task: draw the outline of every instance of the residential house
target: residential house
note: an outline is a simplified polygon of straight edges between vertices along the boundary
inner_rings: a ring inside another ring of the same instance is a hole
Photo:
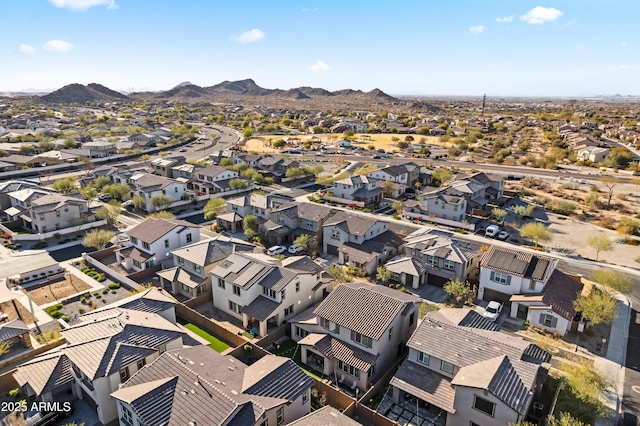
[[[299,164],[297,161],[283,158],[278,158],[268,155],[261,158],[258,163],[262,172],[265,177],[271,177],[276,183],[280,183],[285,176],[288,169],[293,168],[298,168]]]
[[[103,140],[96,140],[98,141],[83,142],[81,149],[84,150],[88,150],[89,158],[104,158],[110,156],[115,155],[117,150],[116,143]]]
[[[272,355],[267,355],[249,365],[230,355],[221,355],[204,345],[166,352],[155,361],[136,373],[117,390],[111,394],[117,403],[120,426],[143,425],[283,425],[306,415],[311,411],[310,390],[314,383],[313,379],[309,376],[289,358]]]
[[[463,282],[477,279],[479,272],[479,264],[482,257],[479,244],[460,240],[452,239],[453,233],[431,229],[427,230],[421,229],[404,238],[404,254],[396,257],[385,263],[385,267],[392,272],[392,280],[400,283],[405,286],[417,289],[420,285],[427,284],[442,288],[449,280],[459,280]]]
[[[238,179],[238,172],[214,165],[212,165],[198,170],[196,174],[189,184],[189,188],[196,192],[199,195],[210,195],[223,192],[231,191],[230,181],[233,179]]]
[[[368,274],[375,273],[377,266],[394,257],[403,244],[402,239],[396,234],[388,229],[388,223],[368,217],[341,211],[326,220],[323,226],[323,249],[325,253],[338,256],[338,263],[344,264],[361,269]]]
[[[187,199],[191,196],[186,187],[186,184],[175,180],[146,173],[136,173],[130,177],[129,181],[134,188],[137,194],[144,198],[145,203],[144,208],[147,212],[152,212],[158,209],[153,203],[154,196],[167,195],[172,198],[173,202]]]
[[[405,212],[424,214],[424,219],[432,217],[459,222],[466,220],[467,199],[459,192],[448,187],[427,187],[420,196],[419,202],[418,206],[406,208]]]
[[[239,153],[232,158],[234,165],[239,164],[245,164],[249,167],[254,168],[259,166],[259,162],[261,161],[263,157],[262,155],[258,155],[246,153]]]
[[[594,163],[598,163],[603,161],[611,152],[611,150],[607,148],[603,148],[594,146],[586,146],[577,150],[578,157],[584,161],[590,161]]]
[[[197,174],[197,170],[201,169],[203,167],[193,164],[187,163],[171,167],[171,173],[173,178],[178,181],[183,183],[187,183]]]
[[[341,411],[329,405],[326,405],[312,412],[305,416],[291,422],[286,426],[361,426],[362,424],[346,415]]]
[[[0,323],[0,341],[5,342],[10,345],[12,349],[16,350],[19,348],[31,348],[32,346],[30,335],[31,329],[20,319],[15,319],[15,320]],[[8,315],[3,313],[0,316],[0,321],[6,321]]]
[[[34,156],[30,156],[18,154],[12,154],[2,158],[2,162],[14,165],[10,170],[19,170],[23,169],[36,167],[40,167],[43,161],[43,160]]]
[[[372,285],[361,282],[340,284],[316,307],[309,309],[290,319],[292,339],[298,342],[298,349],[301,353],[301,361],[333,380],[354,388],[365,390],[382,376],[403,354],[406,341],[416,328],[418,309],[420,298],[385,286]]]
[[[420,172],[420,167],[413,163],[406,163],[390,166],[389,166],[367,173],[367,177],[384,181],[388,180],[394,183],[402,184],[406,187],[411,187],[418,180]]]
[[[341,179],[334,182],[334,186],[330,190],[334,196],[348,201],[351,200],[358,202],[362,202],[364,206],[370,206],[379,203],[382,198],[383,190],[380,186],[379,180],[362,175],[356,175]]]
[[[227,212],[231,213],[235,212],[243,218],[248,215],[253,215],[263,220],[267,220],[270,218],[272,207],[270,202],[272,197],[270,195],[266,195],[251,193],[235,198],[227,200]]]
[[[86,220],[86,222],[93,222],[96,218],[89,210],[87,201],[78,193],[68,194],[51,193],[36,198],[31,201],[28,209],[19,216],[23,222],[23,227],[42,234],[56,230],[68,228],[83,223],[79,220]]]
[[[288,202],[272,209],[270,219],[259,226],[259,236],[270,245],[280,245],[286,242],[293,242],[295,238],[301,235],[306,234],[316,238],[318,244],[322,244],[322,225],[331,213],[331,209],[325,206],[308,203]]]
[[[164,352],[182,348],[183,331],[154,310],[164,311],[171,301],[165,298],[164,302],[156,300],[152,303],[142,303],[136,307],[103,309],[80,316],[78,323],[60,331],[67,343],[63,346],[23,363],[13,375],[27,399],[47,402],[68,400],[70,395],[80,398],[96,411],[100,422],[106,424],[119,418],[116,402],[110,395],[133,375],[154,361]]]
[[[161,157],[154,159],[149,162],[154,174],[165,177],[170,178],[174,178],[173,172],[173,168],[181,165],[185,162],[185,158],[181,156],[175,157]]]
[[[417,397],[420,404],[437,408],[439,417],[446,416],[445,425],[476,425],[499,426],[522,423],[525,419],[533,403],[534,396],[539,393],[548,372],[551,357],[546,351],[524,339],[499,332],[495,324],[471,310],[447,308],[427,314],[407,343],[410,352],[390,382],[393,388],[393,399],[396,403],[405,398]]]
[[[173,262],[174,267],[155,273],[160,277],[163,289],[168,283],[171,287],[173,295],[191,298],[211,291],[211,277],[209,273],[217,264],[235,252],[252,252],[256,250],[256,246],[239,239],[218,235],[214,239],[201,241],[172,250]]]
[[[15,193],[14,195],[15,199],[13,203],[20,204],[24,210],[28,205],[27,200],[22,199],[22,197],[17,197],[17,191],[25,189],[38,190],[36,191],[30,191],[26,194],[31,194],[31,195],[40,193],[43,195],[54,191],[44,187],[42,187],[37,183],[25,180],[7,180],[9,181],[0,182],[0,210],[5,211],[14,205],[12,202],[11,193]]]
[[[200,227],[189,222],[181,220],[171,219],[147,218],[146,220],[128,231],[129,241],[122,242],[121,247],[115,252],[117,261],[128,271],[140,271],[171,260],[171,251],[189,244],[200,241]]]
[[[297,313],[318,302],[330,291],[334,280],[323,269],[306,256],[293,256],[280,261],[263,254],[234,252],[211,270],[212,281],[211,282],[214,307],[241,321],[244,328],[254,330],[254,334],[265,335],[272,329],[280,326]]]

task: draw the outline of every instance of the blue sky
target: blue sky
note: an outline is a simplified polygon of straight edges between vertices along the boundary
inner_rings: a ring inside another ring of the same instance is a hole
[[[640,32],[636,30],[640,17],[640,0],[462,0],[368,1],[256,0],[1,0],[0,14],[3,18],[1,44],[0,91],[31,89],[55,89],[71,83],[100,83],[119,91],[166,90],[185,80],[204,87],[224,81],[252,78],[262,87],[287,89],[302,86],[322,87],[331,90],[347,88],[370,90],[377,87],[390,94],[446,95],[541,96],[640,95]]]

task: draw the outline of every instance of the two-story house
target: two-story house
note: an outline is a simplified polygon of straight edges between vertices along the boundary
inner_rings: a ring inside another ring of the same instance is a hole
[[[258,167],[260,161],[263,157],[260,155],[245,153],[238,153],[236,156],[232,157],[233,163],[234,165],[239,164],[245,164],[249,167]]]
[[[410,352],[390,382],[393,388],[393,399],[396,403],[407,397],[417,397],[424,405],[436,407],[440,410],[439,417],[446,416],[445,425],[476,425],[499,426],[519,423],[525,420],[536,393],[540,391],[549,369],[551,356],[541,348],[523,339],[499,332],[495,324],[472,310],[447,308],[427,314],[407,343]]]
[[[261,238],[269,245],[278,245],[288,242],[292,242],[297,237],[301,235],[306,234],[316,238],[321,245],[322,241],[322,226],[325,221],[331,214],[331,209],[325,206],[308,203],[292,202],[288,202],[272,209],[270,219],[260,225],[258,232]]]
[[[493,246],[483,255],[480,265],[480,279],[478,293],[478,298],[484,300],[497,300],[510,305],[507,312],[510,317],[528,321],[533,325],[564,336],[567,332],[576,330],[582,318],[575,310],[574,301],[579,297],[588,295],[592,287],[591,283],[580,278],[568,275],[556,269],[557,260],[546,256],[512,249]]]
[[[73,226],[74,222],[78,218],[84,218],[89,222],[94,221],[95,217],[89,210],[87,202],[79,193],[75,193],[66,195],[60,194],[48,194],[32,200],[29,210],[29,218],[22,216],[24,227],[32,229],[38,233],[43,233],[66,228]]]
[[[185,163],[185,158],[181,156],[175,157],[161,157],[154,159],[149,162],[154,174],[165,177],[170,178],[174,178],[173,173],[173,168]]]
[[[326,220],[323,226],[323,251],[328,254],[336,255],[340,264],[344,264],[364,270],[368,274],[375,273],[377,266],[385,262],[395,256],[403,243],[402,239],[396,234],[389,230],[386,222],[377,220],[367,216],[363,216],[342,211]]]
[[[201,195],[211,195],[217,193],[231,191],[230,182],[233,179],[238,179],[238,172],[214,165],[212,165],[198,170],[194,177],[189,184],[190,188],[198,194]]]
[[[334,186],[330,190],[334,196],[348,201],[351,200],[364,203],[364,206],[368,206],[379,203],[382,198],[383,190],[380,186],[379,180],[362,175],[355,175],[350,177],[338,180],[334,182]]]
[[[465,241],[452,239],[453,233],[433,229],[425,230],[421,229],[404,238],[404,255],[392,259],[384,265],[392,272],[392,279],[408,287],[417,288],[421,285],[426,284],[442,287],[449,281],[458,279],[464,282],[478,277],[480,260],[482,256],[480,252],[480,245]]]
[[[118,418],[116,402],[110,395],[115,391],[135,373],[158,358],[163,352],[182,348],[183,331],[160,314],[168,309],[173,310],[173,302],[168,299],[161,301],[158,294],[148,303],[138,298],[123,307],[101,309],[79,317],[80,322],[60,332],[66,340],[66,345],[40,356],[21,365],[13,375],[29,400],[50,401],[68,400],[70,394],[80,398],[96,411],[100,422],[106,424]]]
[[[116,154],[117,148],[115,142],[111,142],[104,140],[98,140],[94,141],[86,142],[82,144],[82,150],[88,151],[88,156],[91,158],[103,158],[114,155]]]
[[[122,242],[121,247],[115,252],[117,261],[128,271],[140,271],[171,260],[171,251],[183,246],[200,241],[200,227],[187,221],[172,219],[148,218],[143,222],[126,232],[130,240]]]
[[[305,309],[325,297],[332,287],[333,281],[322,268],[306,256],[294,256],[280,261],[263,254],[234,252],[210,271],[214,307],[242,321],[243,328],[253,330],[254,334],[265,335],[272,329],[278,327],[298,312]]]
[[[30,218],[27,210],[31,205],[32,201],[45,195],[51,194],[55,192],[46,188],[40,188],[33,184],[27,185],[18,184],[16,185],[8,185],[0,195],[3,205],[4,214],[6,215],[6,220],[11,221],[19,221],[23,219],[20,217],[26,213],[25,217]]]
[[[407,209],[407,211],[424,214],[425,219],[432,216],[438,218],[449,220],[457,222],[461,222],[466,219],[467,201],[465,197],[458,191],[452,190],[448,187],[443,188],[437,187],[429,187],[420,195],[419,204],[414,212],[415,208]]]
[[[178,201],[186,199],[191,195],[187,190],[186,184],[172,179],[145,173],[141,173],[132,175],[129,180],[131,185],[135,188],[135,192],[143,198],[145,202],[144,209],[148,212],[153,212],[158,208],[151,202],[154,196],[166,195],[172,198],[172,203]]]
[[[280,183],[285,176],[288,169],[293,168],[298,168],[299,164],[297,161],[289,159],[279,158],[268,155],[262,157],[258,162],[261,171],[265,177],[271,177],[276,183]]]
[[[229,213],[235,212],[242,217],[249,215],[254,215],[263,220],[267,220],[270,218],[272,206],[270,205],[269,200],[270,196],[254,193],[243,195],[243,196],[227,200],[226,208]]]
[[[156,273],[161,279],[163,289],[167,283],[171,285],[173,295],[190,298],[211,292],[211,277],[209,273],[217,264],[235,252],[252,252],[256,250],[256,246],[245,241],[229,237],[218,235],[214,239],[201,241],[175,249],[171,253],[173,257],[173,268],[164,269]]]
[[[367,173],[367,177],[384,182],[388,181],[400,185],[403,189],[396,195],[402,195],[406,189],[411,187],[419,180],[420,168],[417,164],[407,163],[389,166]]]
[[[165,352],[156,361],[139,371],[111,395],[117,400],[119,424],[123,426],[144,425],[257,425],[262,426],[287,424],[308,414],[311,410],[310,391],[315,381],[289,358],[272,355],[266,355],[250,365],[231,355],[221,355],[204,345]]]
[[[319,305],[304,312],[290,320],[292,339],[298,342],[302,362],[334,380],[364,391],[390,368],[404,351],[404,345],[416,327],[420,298],[388,287],[356,282],[338,285]]]

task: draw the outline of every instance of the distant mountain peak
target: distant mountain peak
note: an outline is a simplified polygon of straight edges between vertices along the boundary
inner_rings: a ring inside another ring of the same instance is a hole
[[[112,102],[129,100],[129,98],[121,93],[112,90],[102,85],[96,83],[92,83],[86,86],[76,83],[72,83],[46,95],[39,97],[39,101],[46,104],[55,103],[77,103],[82,104],[88,102]]]
[[[173,87],[175,88],[177,87],[190,86],[194,84],[189,81],[185,81],[180,83],[175,86]]]

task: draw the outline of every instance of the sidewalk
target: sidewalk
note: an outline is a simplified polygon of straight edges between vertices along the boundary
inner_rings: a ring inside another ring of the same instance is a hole
[[[631,315],[631,302],[624,296],[619,294],[615,296],[618,300],[616,311],[616,315],[612,324],[611,329],[606,357],[596,357],[594,361],[594,365],[597,369],[612,385],[606,392],[604,396],[605,402],[611,411],[610,417],[596,421],[596,426],[617,425],[621,409],[624,390],[626,356],[628,339],[630,315]]]

